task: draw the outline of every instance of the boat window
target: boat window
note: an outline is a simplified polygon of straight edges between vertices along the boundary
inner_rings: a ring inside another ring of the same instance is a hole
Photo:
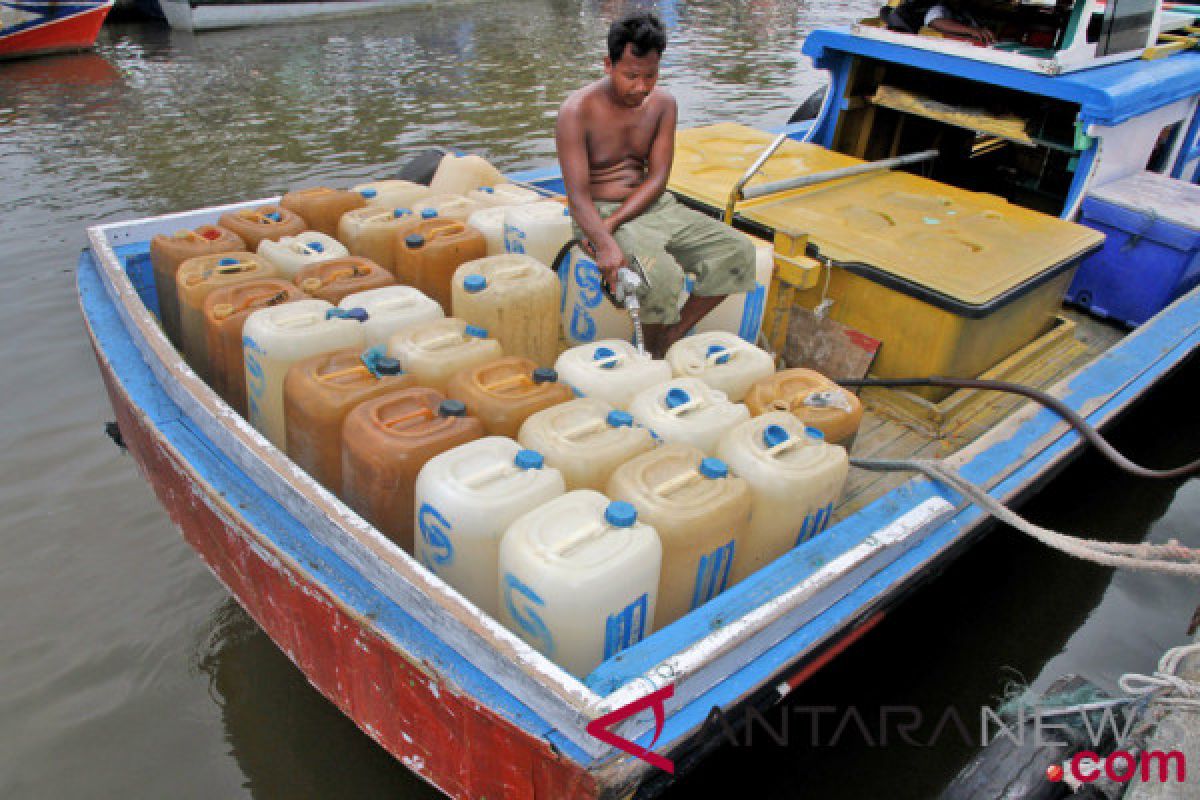
[[[1164,173],[1170,165],[1171,157],[1175,151],[1175,146],[1182,129],[1182,121],[1177,121],[1165,126],[1159,133],[1146,165],[1147,172]]]
[[[959,187],[999,195],[1017,204],[1056,215],[1062,211],[1079,159],[1076,138],[1077,105],[999,87],[930,73],[917,68],[863,59],[856,67],[846,89],[846,110],[840,116],[833,149],[869,161],[936,147],[942,155],[931,165],[916,165],[914,171],[928,170],[931,178]]]

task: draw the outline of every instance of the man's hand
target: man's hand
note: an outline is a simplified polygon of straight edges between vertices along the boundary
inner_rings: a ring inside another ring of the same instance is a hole
[[[597,266],[610,289],[616,288],[618,272],[621,267],[626,265],[625,257],[615,240],[610,237],[607,242],[602,243],[594,247]]]

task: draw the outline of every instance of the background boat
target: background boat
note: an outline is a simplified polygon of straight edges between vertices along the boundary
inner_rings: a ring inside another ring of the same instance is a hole
[[[302,0],[298,2],[243,2],[236,0],[160,0],[161,9],[170,26],[175,29],[189,31],[211,30],[292,22],[307,19],[365,14],[408,6],[429,5],[428,0]]]
[[[88,1],[61,3],[54,0],[1,0],[0,5],[0,60],[60,52],[69,52],[90,49],[94,44],[98,33],[113,4],[113,0]]]

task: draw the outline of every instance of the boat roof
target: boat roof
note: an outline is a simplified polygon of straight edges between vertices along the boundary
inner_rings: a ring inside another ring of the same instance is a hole
[[[1185,51],[1164,58],[1147,60],[1138,59],[1052,76],[975,60],[951,52],[938,52],[862,37],[847,28],[815,30],[806,40],[802,49],[820,69],[835,70],[840,53],[857,55],[927,70],[1079,104],[1081,123],[1113,126],[1161,107],[1200,93],[1200,51]]]

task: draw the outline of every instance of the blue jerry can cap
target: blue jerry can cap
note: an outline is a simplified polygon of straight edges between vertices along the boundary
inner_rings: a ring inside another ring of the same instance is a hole
[[[727,477],[729,473],[729,469],[725,462],[720,459],[711,457],[707,457],[702,459],[699,465],[698,470],[703,477],[711,479],[718,479]]]
[[[218,262],[218,266],[231,266],[236,265],[240,262],[235,258],[221,258]]]
[[[493,187],[485,186],[486,187],[481,187],[481,191],[488,194],[494,194],[495,191]]]
[[[825,439],[825,435],[823,431],[817,428],[810,426],[806,426],[805,429],[806,434],[811,438],[823,441]]]
[[[766,427],[763,432],[763,441],[765,446],[770,447],[774,447],[787,441],[791,438],[788,432],[781,425],[773,424]]]
[[[454,399],[446,399],[441,402],[438,407],[437,412],[440,417],[464,417],[466,414],[466,408],[464,402]]]
[[[680,388],[672,388],[667,393],[665,399],[665,403],[668,409],[674,409],[689,402],[691,398],[688,392]]]
[[[629,412],[621,410],[613,410],[608,413],[606,419],[607,424],[612,427],[632,427],[633,421],[633,417]]]
[[[637,512],[633,505],[624,501],[614,501],[609,504],[605,512],[605,520],[611,525],[615,527],[630,527],[637,521]]]
[[[420,234],[411,234],[405,238],[405,243],[408,248],[413,249],[419,248],[423,246],[425,242],[424,237]]]
[[[532,377],[533,381],[537,384],[557,382],[558,378],[557,372],[551,368],[542,368],[540,367],[533,370]]]
[[[471,274],[464,277],[463,288],[470,293],[477,293],[487,288],[487,281],[485,275],[475,274]]]
[[[487,338],[489,332],[484,328],[472,325],[466,325],[464,329],[464,334],[476,338]]]
[[[386,356],[375,360],[375,372],[380,376],[393,376],[403,374],[403,371],[400,362],[394,358]]]
[[[730,357],[728,348],[726,346],[719,344],[712,344],[707,349],[706,356],[710,357],[719,353],[725,353],[716,359],[716,363],[720,365],[727,363]]]
[[[426,208],[421,210],[421,217],[425,219],[430,219],[438,217],[438,210],[431,208]]]
[[[305,246],[317,253],[323,253],[325,249],[324,245],[321,242],[313,240],[305,243]]]
[[[408,208],[395,208],[393,211],[393,218],[401,218],[407,216],[411,216],[413,212]]]
[[[514,465],[523,470],[536,469],[541,469],[544,465],[544,458],[542,454],[534,450],[523,449],[518,452],[514,459]]]
[[[599,361],[611,358],[617,354],[610,348],[605,346],[597,347],[593,354],[593,361]],[[601,365],[602,368],[611,369],[617,365],[614,361],[606,364]]]
[[[370,188],[366,188],[359,191],[361,196],[366,199],[372,199],[376,197],[378,193],[376,189]]]
[[[270,220],[274,222],[280,222],[282,219],[282,214],[277,211],[275,212],[271,212],[265,215],[264,214],[265,218]]]

